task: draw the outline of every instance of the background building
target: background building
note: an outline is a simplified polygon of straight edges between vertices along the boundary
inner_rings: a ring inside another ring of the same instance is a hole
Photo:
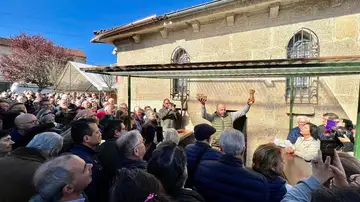
[[[236,60],[250,60],[339,56],[347,56],[360,55],[360,0],[260,0],[256,1],[244,0],[234,1],[216,1],[166,14],[162,16],[153,16],[122,26],[96,32],[92,42],[99,42],[112,44],[116,47],[117,57],[117,65],[179,63]],[[216,103],[224,103],[228,105],[228,109],[239,109],[244,106],[248,98],[250,88],[254,88],[256,92],[256,102],[248,114],[248,160],[256,148],[260,144],[272,141],[274,137],[285,138],[288,132],[289,118],[289,83],[287,78],[220,79],[215,78],[203,79],[156,79],[132,78],[132,106],[139,105],[150,105],[159,109],[163,99],[168,97],[178,101],[182,94],[187,98],[186,107],[186,112],[190,120],[188,127],[206,121],[200,117],[200,105],[196,100],[196,94],[200,93],[208,96],[208,112],[215,111]],[[356,121],[360,76],[341,76],[313,78],[307,77],[295,78],[295,97],[294,114],[309,116],[314,124],[321,124],[323,112],[334,112],[343,118],[347,118]],[[118,102],[127,102],[127,78],[119,78],[118,89]]]
[[[0,55],[6,55],[11,54],[11,42],[9,38],[6,38],[0,37]],[[81,50],[72,49],[68,49],[70,52],[71,57],[72,55],[72,61],[82,63],[86,63],[86,57],[85,53]],[[11,85],[11,83],[3,78],[2,74],[0,72],[0,91],[3,91],[9,89]]]

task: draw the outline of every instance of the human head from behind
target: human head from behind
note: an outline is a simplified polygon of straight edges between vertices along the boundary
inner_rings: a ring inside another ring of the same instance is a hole
[[[308,117],[304,116],[298,116],[297,119],[298,126],[300,129],[306,124],[310,122],[308,121],[310,121]]]
[[[109,202],[166,202],[170,202],[170,201],[163,192],[162,184],[151,174],[139,169],[129,169],[123,168],[118,171],[113,187],[110,190],[110,198]]]
[[[142,136],[138,130],[131,130],[124,134],[119,137],[116,142],[117,147],[119,152],[125,157],[129,159],[138,160],[142,160],[146,152],[146,149],[144,140]]]
[[[57,156],[60,151],[61,151],[63,143],[63,137],[58,134],[54,132],[45,132],[37,135],[30,141],[26,147],[30,148],[34,148],[39,150],[41,151],[50,157],[54,157]]]
[[[252,169],[257,172],[260,173],[266,177],[274,180],[279,176],[281,176],[283,171],[284,165],[284,160],[282,156],[281,149],[281,148],[272,143],[267,143],[269,144],[264,144],[259,146],[255,151],[253,156],[253,160]]]
[[[107,140],[115,137],[116,138],[120,137],[120,136],[126,132],[126,128],[124,124],[121,120],[108,120],[106,125],[104,129],[104,132],[102,136],[102,139]]]
[[[90,119],[79,119],[81,120],[74,121],[71,126],[71,136],[75,144],[81,145],[81,144],[86,146],[94,150],[95,150],[97,146],[101,143],[102,137],[102,135],[99,128],[95,121],[94,121]]]
[[[177,198],[179,192],[183,187],[188,176],[187,173],[187,161],[186,157],[185,152],[181,149],[173,142],[167,141],[169,142],[164,142],[157,147],[153,152],[152,156],[148,163],[147,171],[152,174],[158,179],[160,180],[165,189],[166,193],[175,198]]]
[[[310,137],[315,138],[313,139],[318,140],[320,136],[320,132],[319,128],[315,125],[311,123],[307,123],[303,125],[304,126],[300,128],[300,134],[306,139]]]
[[[168,141],[174,142],[177,146],[179,144],[180,140],[180,138],[178,132],[173,128],[166,128],[168,129],[164,129],[163,134],[164,138],[163,142]]]
[[[334,113],[330,113],[332,112],[328,113],[324,113],[323,116],[323,124],[326,126],[328,120],[334,120],[339,119],[339,116]]]
[[[27,113],[27,111],[26,106],[22,103],[13,103],[13,105],[12,103],[8,109],[9,112],[20,113]]]
[[[235,157],[242,158],[242,156],[245,150],[245,141],[243,133],[235,129],[226,129],[221,133],[220,140],[220,150],[227,155],[233,156]]]
[[[91,172],[92,164],[88,164],[78,156],[69,154],[57,157],[43,164],[39,167],[34,175],[33,182],[34,180],[34,185],[38,192],[39,193],[37,197],[42,199],[42,201],[69,201],[79,199],[81,198],[81,193],[88,185],[92,179]]]
[[[208,144],[211,144],[212,140],[212,136],[216,131],[216,129],[210,125],[205,123],[201,124],[199,124],[194,127],[194,135],[196,140],[199,141],[204,142]]]
[[[5,155],[9,152],[12,151],[12,144],[14,144],[14,143],[11,139],[11,137],[8,131],[0,131],[0,157]]]
[[[26,113],[25,114],[21,114],[16,117],[14,121],[14,123],[18,130],[18,132],[22,134],[23,135],[32,128],[39,125],[39,121],[35,115]]]

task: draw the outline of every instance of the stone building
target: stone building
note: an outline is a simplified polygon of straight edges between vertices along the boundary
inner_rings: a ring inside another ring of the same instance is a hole
[[[350,56],[359,55],[360,47],[360,1],[354,0],[226,0],[211,2],[159,16],[153,16],[122,26],[96,32],[92,42],[114,44],[117,57],[117,63],[113,65],[179,63],[221,61],[242,60],[251,60],[340,56]],[[226,103],[229,109],[240,109],[246,104],[250,87],[256,90],[256,102],[248,114],[248,159],[259,144],[269,142],[275,137],[285,138],[289,130],[289,83],[287,78],[273,78],[225,79],[214,78],[202,79],[156,79],[132,78],[132,106],[139,106],[150,105],[159,109],[163,99],[168,97],[176,101],[184,92],[187,98],[186,113],[190,119],[189,127],[206,121],[200,117],[200,105],[196,100],[196,94],[200,93],[208,96],[208,111],[215,111],[216,103]],[[353,76],[323,77],[315,78],[303,77],[295,78],[295,96],[294,115],[308,115],[314,124],[321,124],[323,112],[333,112],[344,118],[356,121],[360,76]],[[118,102],[127,102],[127,78],[119,78],[118,87]]]

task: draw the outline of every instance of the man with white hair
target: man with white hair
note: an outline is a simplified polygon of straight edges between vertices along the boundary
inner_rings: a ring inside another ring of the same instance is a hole
[[[233,129],[227,129],[221,133],[220,140],[220,148],[223,154],[218,161],[206,160],[200,163],[196,172],[195,177],[194,184],[198,192],[204,197],[205,201],[233,202],[244,201],[249,202],[268,201],[269,195],[269,188],[265,177],[245,167],[242,159],[245,149],[245,141],[244,136],[240,131]]]
[[[53,159],[41,165],[37,170],[34,176],[34,184],[39,194],[35,196],[28,202],[49,201],[60,201],[83,202],[85,201],[85,197],[83,193],[84,190],[92,180],[91,174],[91,170],[93,165],[87,163],[76,155],[64,155]]]
[[[290,130],[290,131],[287,138],[292,144],[296,144],[295,143],[297,139],[297,138],[301,136],[300,131],[301,128],[310,121],[308,117],[304,116],[298,116],[297,119],[298,126]]]
[[[175,129],[171,128],[166,128],[168,129],[164,129],[163,136],[164,134],[164,138],[163,142],[168,141],[174,142],[177,146],[179,144],[180,140],[179,134],[178,133]]]
[[[144,156],[146,152],[146,148],[144,142],[144,140],[142,136],[138,130],[132,130],[123,135],[118,138],[116,142],[119,153],[123,155],[124,157],[120,160],[118,169],[125,168],[134,168],[145,169],[147,168],[147,164],[143,159]]]
[[[35,136],[26,147],[21,147],[13,151],[8,155],[0,159],[0,166],[1,170],[0,175],[0,195],[1,201],[27,201],[37,193],[32,183],[33,176],[38,167],[48,159],[48,158],[56,156],[61,149],[63,140],[61,136],[56,133],[50,132],[45,132]]]

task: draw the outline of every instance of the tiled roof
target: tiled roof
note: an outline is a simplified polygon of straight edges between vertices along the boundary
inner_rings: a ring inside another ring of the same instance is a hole
[[[68,48],[69,51],[71,56],[81,57],[86,58],[86,54],[81,50],[77,49],[72,49]],[[0,47],[1,45],[4,46],[10,46],[11,44],[11,42],[9,38],[0,37]]]
[[[0,45],[5,46],[10,46],[10,42],[11,43],[9,39],[7,38],[0,37]]]
[[[73,56],[86,58],[86,54],[81,50],[75,49],[67,49],[70,51],[70,55]]]
[[[195,9],[201,7],[201,6],[210,5],[217,2],[221,2],[223,0],[214,0],[201,4],[197,5],[182,9],[170,12],[160,16],[156,16],[156,15],[149,17],[123,25],[107,29],[98,30],[93,32],[95,36],[96,35],[97,35],[110,32],[115,30],[119,30],[128,29],[131,25],[131,29],[137,26],[134,25],[140,25],[140,26],[149,24],[150,23],[159,22],[157,21],[163,20],[168,18],[168,16],[176,13],[192,9]],[[244,1],[246,0],[242,0]]]

